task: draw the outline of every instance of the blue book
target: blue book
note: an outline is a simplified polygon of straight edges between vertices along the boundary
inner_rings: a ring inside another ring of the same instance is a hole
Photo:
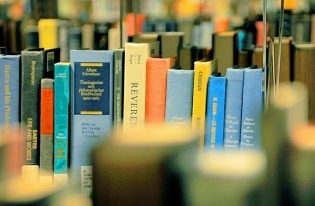
[[[69,109],[70,101],[70,63],[56,63],[54,67],[54,128],[54,174],[66,174],[68,171],[68,160],[69,130],[69,117],[70,113]]]
[[[72,177],[81,179],[81,191],[83,194],[90,195],[92,188],[92,169],[90,159],[91,150],[106,137],[112,128],[113,110],[113,78],[113,51],[79,50],[73,50],[70,52],[72,87],[72,98],[71,102],[72,106],[72,125],[71,160],[71,169]]]
[[[205,147],[208,149],[213,148],[218,149],[222,149],[224,145],[224,130],[225,110],[225,106],[226,84],[226,77],[216,76],[209,77],[209,81],[207,95],[206,123],[205,142]]]
[[[227,79],[226,94],[225,117],[224,141],[224,148],[239,148],[240,144],[241,117],[242,113],[243,86],[244,74],[244,69],[228,68],[226,75]]]
[[[194,70],[181,70],[169,69],[168,71],[167,82],[166,101],[165,120],[168,122],[184,122],[189,123],[191,122],[192,108],[193,88],[194,74]]]
[[[244,71],[244,83],[243,94],[242,113],[241,136],[241,148],[254,149],[259,148],[260,144],[260,122],[261,116],[263,109],[263,73],[262,69],[254,69],[246,68]]]
[[[0,55],[0,125],[9,126],[13,126],[19,124],[20,120],[20,55]]]

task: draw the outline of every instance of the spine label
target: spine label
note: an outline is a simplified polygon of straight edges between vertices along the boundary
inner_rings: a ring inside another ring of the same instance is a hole
[[[110,74],[109,63],[96,63],[86,62],[88,63],[75,62],[75,71],[74,76],[76,80],[74,86],[74,99],[75,97],[74,114],[77,115],[109,115],[109,110],[110,106],[108,101],[110,94],[109,88],[104,85],[110,81]]]

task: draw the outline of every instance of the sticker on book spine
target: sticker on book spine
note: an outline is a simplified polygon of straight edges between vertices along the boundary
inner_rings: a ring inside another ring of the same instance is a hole
[[[108,62],[105,63],[101,62],[75,62],[74,76],[75,81],[74,86],[74,115],[108,115],[110,111],[110,66]]]

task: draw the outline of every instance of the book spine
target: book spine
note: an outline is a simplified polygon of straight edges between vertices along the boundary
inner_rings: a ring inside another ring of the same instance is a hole
[[[43,77],[43,72],[44,68],[43,63],[43,51],[22,51],[22,74],[21,97],[21,123],[25,125],[26,130],[25,153],[25,164],[35,165],[39,164],[38,156],[39,156],[38,144],[39,128],[39,98],[40,82]]]
[[[125,68],[124,91],[124,109],[123,127],[126,128],[143,125],[145,121],[145,106],[146,74],[146,62],[149,55],[149,45],[146,43],[125,43]]]
[[[19,124],[20,120],[20,83],[19,85],[20,79],[20,55],[10,55],[8,56],[0,56],[0,114],[0,125],[4,125],[5,127],[12,126]]]
[[[57,48],[58,46],[58,20],[56,19],[40,19],[38,23],[39,39],[39,45],[41,48],[48,49]]]
[[[226,77],[221,77],[211,76],[209,79],[208,89],[207,111],[206,117],[207,116],[206,126],[205,145],[207,149],[213,148],[218,149],[222,149],[224,145],[224,129],[225,107],[226,84]]]
[[[244,83],[243,92],[242,113],[241,136],[241,148],[259,148],[260,144],[260,121],[263,108],[263,74],[262,69],[250,69],[248,68],[244,70]]]
[[[194,71],[195,69],[194,78],[194,90],[193,97],[192,118],[192,126],[195,130],[199,132],[200,136],[200,144],[203,148],[204,144],[205,124],[206,106],[206,100],[207,90],[208,80],[211,73],[211,62],[209,61],[205,62],[201,62],[197,61],[194,65]]]
[[[112,128],[113,116],[113,51],[74,50],[70,51],[71,66],[72,90],[71,94],[72,107],[72,117],[71,162],[71,173],[73,178],[79,178],[81,187],[81,194],[90,195],[92,188],[92,168],[90,160],[90,152],[99,142],[105,138]]]
[[[227,75],[226,98],[225,117],[224,140],[224,148],[239,148],[240,142],[241,117],[242,111],[243,86],[244,74],[244,69],[239,69],[227,68]]]
[[[167,72],[170,68],[171,62],[171,58],[149,58],[147,62],[146,77],[146,88],[145,111],[145,118],[146,122],[164,122],[165,118],[165,108],[166,90]]]
[[[114,116],[113,124],[116,126],[120,126],[122,125],[123,109],[123,103],[124,75],[124,50],[120,49],[118,49],[114,51],[114,103],[113,108],[114,106],[113,118]]]
[[[54,71],[55,87],[54,119],[54,170],[54,174],[67,174],[68,170],[68,154],[69,148],[68,150],[69,140],[69,117],[70,113],[69,109],[70,99],[70,63],[56,63]]]
[[[165,118],[166,122],[178,122],[189,123],[191,122],[192,110],[193,87],[194,77],[194,70],[181,70],[169,69],[168,71],[167,82],[166,101]]]
[[[53,79],[41,79],[41,88],[40,95],[41,93],[40,103],[40,171],[41,175],[48,176],[45,174],[52,175],[53,171],[53,126],[54,126],[53,122],[54,116],[53,118],[54,106],[54,98]]]

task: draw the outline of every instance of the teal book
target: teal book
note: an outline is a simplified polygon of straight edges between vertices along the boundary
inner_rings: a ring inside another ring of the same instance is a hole
[[[0,55],[0,125],[9,126],[16,125],[20,123],[20,55]]]
[[[113,123],[113,53],[112,51],[90,50],[72,50],[70,53],[71,66],[72,92],[71,105],[72,103],[71,119],[72,123],[71,144],[71,173],[73,178],[78,178],[80,182],[82,194],[88,195],[91,194],[92,188],[92,168],[90,160],[90,154],[92,149],[103,140],[107,137],[112,128]]]
[[[209,77],[209,81],[207,95],[206,119],[205,145],[206,149],[222,149],[224,145],[224,134],[225,106],[226,84],[226,76],[216,76],[212,75],[214,76]]]
[[[69,126],[70,104],[70,63],[64,63],[56,63],[54,67],[54,100],[55,98],[54,105],[54,174],[64,174],[68,172],[68,168],[69,134]]]
[[[123,111],[123,105],[124,77],[124,50],[122,49],[117,49],[115,50],[114,51],[114,89],[113,93],[114,97],[114,102],[113,109],[114,109],[113,116],[113,122],[114,126],[118,126],[117,127],[122,125]]]
[[[226,74],[227,79],[226,94],[225,117],[224,141],[224,147],[227,148],[238,149],[240,145],[241,126],[242,114],[243,87],[244,77],[244,69],[232,68],[228,68]]]
[[[263,109],[263,72],[261,68],[253,69],[247,67],[244,71],[244,83],[243,92],[242,113],[241,136],[241,145],[240,143],[241,148],[251,149],[255,149],[260,147],[261,137],[261,127],[260,129],[261,121],[260,122]]]
[[[39,128],[39,112],[40,94],[39,96],[41,79],[44,77],[44,54],[43,50],[28,50],[22,51],[21,58],[21,79],[22,77],[21,86],[21,122],[24,126],[26,130],[25,147],[24,151],[25,156],[24,160],[26,165],[39,165],[39,137],[40,133]]]
[[[192,108],[193,94],[194,70],[182,70],[168,69],[167,82],[166,101],[165,118],[166,122],[176,122],[191,123]]]

